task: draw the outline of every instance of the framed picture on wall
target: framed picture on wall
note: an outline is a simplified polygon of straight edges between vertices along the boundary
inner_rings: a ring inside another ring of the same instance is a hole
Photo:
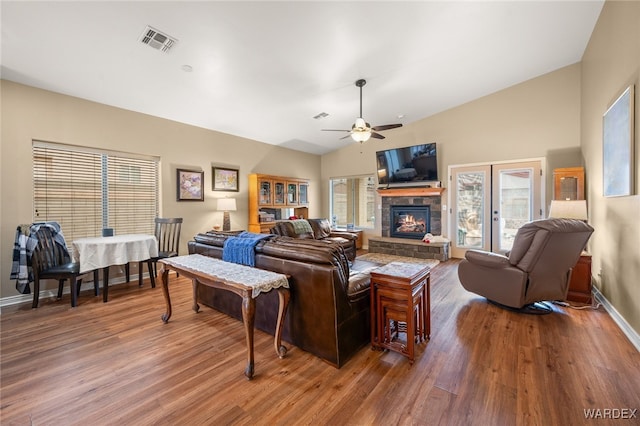
[[[228,191],[239,192],[239,169],[235,169],[216,167],[212,167],[212,189],[215,191]]]
[[[626,196],[634,194],[634,86],[630,85],[625,90],[607,110],[603,117],[603,194],[606,197]]]
[[[203,189],[204,171],[197,171],[181,169],[177,169],[177,201],[204,201],[204,193]]]

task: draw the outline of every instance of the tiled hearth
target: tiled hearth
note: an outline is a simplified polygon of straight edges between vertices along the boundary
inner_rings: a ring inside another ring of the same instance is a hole
[[[371,253],[380,253],[408,257],[426,259],[435,259],[443,261],[448,260],[449,252],[449,242],[439,243],[425,243],[420,240],[412,240],[400,238],[376,237],[369,237],[368,242],[368,251]]]
[[[447,260],[449,252],[449,243],[425,243],[418,239],[396,238],[390,238],[391,215],[390,211],[392,205],[407,206],[430,206],[430,233],[434,235],[441,235],[442,224],[441,217],[442,195],[444,188],[399,188],[378,190],[382,198],[381,224],[382,232],[382,237],[369,237],[368,242],[368,250],[372,253],[379,253],[418,258],[430,259]]]

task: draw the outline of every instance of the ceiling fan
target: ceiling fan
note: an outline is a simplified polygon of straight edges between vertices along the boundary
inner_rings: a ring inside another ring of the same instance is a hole
[[[362,118],[362,87],[366,84],[366,80],[360,79],[355,82],[356,86],[360,88],[360,115],[352,126],[351,130],[325,129],[321,129],[324,131],[328,131],[349,132],[350,134],[340,139],[344,139],[351,136],[353,140],[363,143],[372,137],[378,139],[385,139],[385,137],[377,132],[402,127],[402,124],[391,124],[376,126],[373,127]]]

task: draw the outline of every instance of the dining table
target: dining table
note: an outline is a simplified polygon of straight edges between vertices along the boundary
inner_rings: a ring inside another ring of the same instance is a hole
[[[124,234],[120,235],[97,237],[89,237],[72,240],[74,261],[80,263],[80,272],[87,272],[98,269],[103,269],[103,303],[108,301],[109,266],[126,265],[130,262],[147,262],[149,269],[149,275],[153,287],[155,287],[155,278],[151,266],[151,260],[158,257],[158,243],[155,235],[141,234]],[[139,284],[142,285],[142,273],[140,264],[139,279]]]

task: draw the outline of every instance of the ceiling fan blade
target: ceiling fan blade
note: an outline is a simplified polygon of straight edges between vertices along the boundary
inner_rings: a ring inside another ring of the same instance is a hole
[[[371,133],[371,137],[377,139],[384,139],[386,138],[382,135],[378,133],[372,132]]]
[[[392,124],[377,126],[372,127],[372,130],[377,131],[382,131],[391,129],[396,128],[402,127],[402,124],[398,124]]]
[[[334,129],[321,129],[321,131],[328,131],[345,132],[351,132],[351,130]]]
[[[341,140],[346,139],[352,136],[350,134],[345,136],[341,138],[339,139]]]

